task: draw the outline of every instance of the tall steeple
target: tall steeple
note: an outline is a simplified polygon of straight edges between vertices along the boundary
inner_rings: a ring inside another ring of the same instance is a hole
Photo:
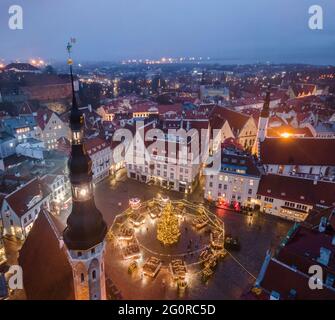
[[[68,163],[72,194],[72,210],[67,220],[67,226],[63,233],[63,238],[69,252],[70,261],[73,269],[74,283],[75,293],[76,299],[82,300],[95,299],[106,299],[104,264],[105,238],[107,231],[107,226],[100,212],[95,205],[92,178],[92,163],[90,158],[87,154],[83,142],[83,130],[84,120],[82,112],[79,110],[75,94],[73,80],[73,62],[71,58],[71,51],[72,45],[70,42],[67,47],[69,55],[68,63],[70,68],[71,81],[72,85],[72,107],[70,117],[70,126],[72,133],[72,139],[71,154]]]
[[[260,153],[260,147],[261,143],[265,140],[267,132],[268,125],[270,113],[270,98],[271,94],[270,91],[270,87],[268,87],[265,98],[262,110],[260,116],[258,124],[258,129],[256,138],[253,149],[253,153],[258,155],[259,157]]]
[[[260,117],[263,118],[269,118],[270,110],[270,97],[271,93],[270,91],[270,87],[269,87],[266,92],[266,94],[263,106]]]

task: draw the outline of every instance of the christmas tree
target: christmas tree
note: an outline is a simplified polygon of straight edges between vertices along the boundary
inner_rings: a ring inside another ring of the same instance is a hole
[[[157,239],[165,245],[170,245],[175,243],[178,242],[180,235],[178,220],[177,216],[174,214],[173,209],[171,203],[170,203],[165,206],[162,216],[160,219],[158,223],[157,234]]]

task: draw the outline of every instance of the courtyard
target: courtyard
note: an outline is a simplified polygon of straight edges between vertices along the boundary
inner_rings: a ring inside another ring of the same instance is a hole
[[[213,274],[207,282],[203,282],[197,277],[191,277],[188,287],[182,296],[178,291],[176,285],[171,279],[168,268],[168,255],[177,255],[187,252],[190,240],[192,240],[192,250],[202,249],[208,242],[208,234],[195,233],[186,225],[182,224],[180,241],[175,246],[168,248],[163,246],[156,238],[157,227],[155,223],[145,223],[145,227],[136,233],[142,247],[146,248],[148,252],[142,257],[142,265],[148,257],[154,255],[160,255],[164,265],[154,278],[143,276],[140,271],[129,274],[128,269],[130,262],[123,259],[121,252],[115,243],[108,241],[107,249],[106,264],[108,272],[107,277],[111,279],[120,292],[123,299],[239,299],[241,295],[248,287],[254,283],[262,264],[267,250],[276,248],[291,227],[292,223],[266,215],[254,212],[252,216],[221,209],[210,209],[215,216],[224,223],[225,233],[239,238],[241,246],[239,251],[229,252],[217,265]],[[153,199],[159,194],[167,195],[172,201],[184,199],[184,195],[175,192],[171,192],[128,179],[121,173],[118,177],[107,179],[96,186],[95,195],[96,202],[109,226],[112,226],[115,217],[129,208],[129,199],[137,197],[143,202]],[[193,194],[188,196],[187,200],[196,206],[204,202],[202,195],[202,188],[201,183]],[[186,263],[193,264],[197,257],[190,255],[185,258]]]

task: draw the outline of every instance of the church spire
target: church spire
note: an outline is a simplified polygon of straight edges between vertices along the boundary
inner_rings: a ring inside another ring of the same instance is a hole
[[[260,150],[261,144],[266,138],[269,120],[270,112],[270,85],[266,91],[266,95],[259,119],[258,123],[258,127],[256,139],[253,148],[253,153],[260,157]]]
[[[70,42],[67,47],[69,55],[68,63],[70,68],[70,73],[72,85],[72,106],[70,116],[70,126],[72,133],[72,139],[71,154],[68,162],[69,172],[69,176],[71,184],[73,205],[72,206],[72,211],[67,220],[67,225],[63,235],[64,241],[70,250],[86,250],[104,241],[105,236],[107,232],[107,226],[100,212],[96,207],[94,200],[92,177],[92,163],[90,158],[87,154],[83,144],[83,128],[84,120],[83,115],[78,106],[75,94],[73,80],[73,62],[71,56],[71,50],[72,46]]]
[[[270,97],[271,93],[270,90],[270,86],[269,86],[266,92],[266,95],[263,106],[260,117],[261,116],[263,118],[268,118],[270,113]]]

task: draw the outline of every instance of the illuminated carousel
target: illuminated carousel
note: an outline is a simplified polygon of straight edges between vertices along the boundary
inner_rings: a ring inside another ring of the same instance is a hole
[[[167,196],[160,196],[142,203],[139,198],[129,199],[129,208],[124,212],[116,217],[109,231],[109,238],[122,258],[125,271],[131,276],[136,275],[145,281],[155,281],[158,274],[163,273],[167,274],[171,285],[175,286],[180,294],[184,292],[195,279],[206,283],[214,273],[217,265],[226,254],[224,246],[225,233],[222,221],[202,205],[196,205],[185,200],[172,201]]]

